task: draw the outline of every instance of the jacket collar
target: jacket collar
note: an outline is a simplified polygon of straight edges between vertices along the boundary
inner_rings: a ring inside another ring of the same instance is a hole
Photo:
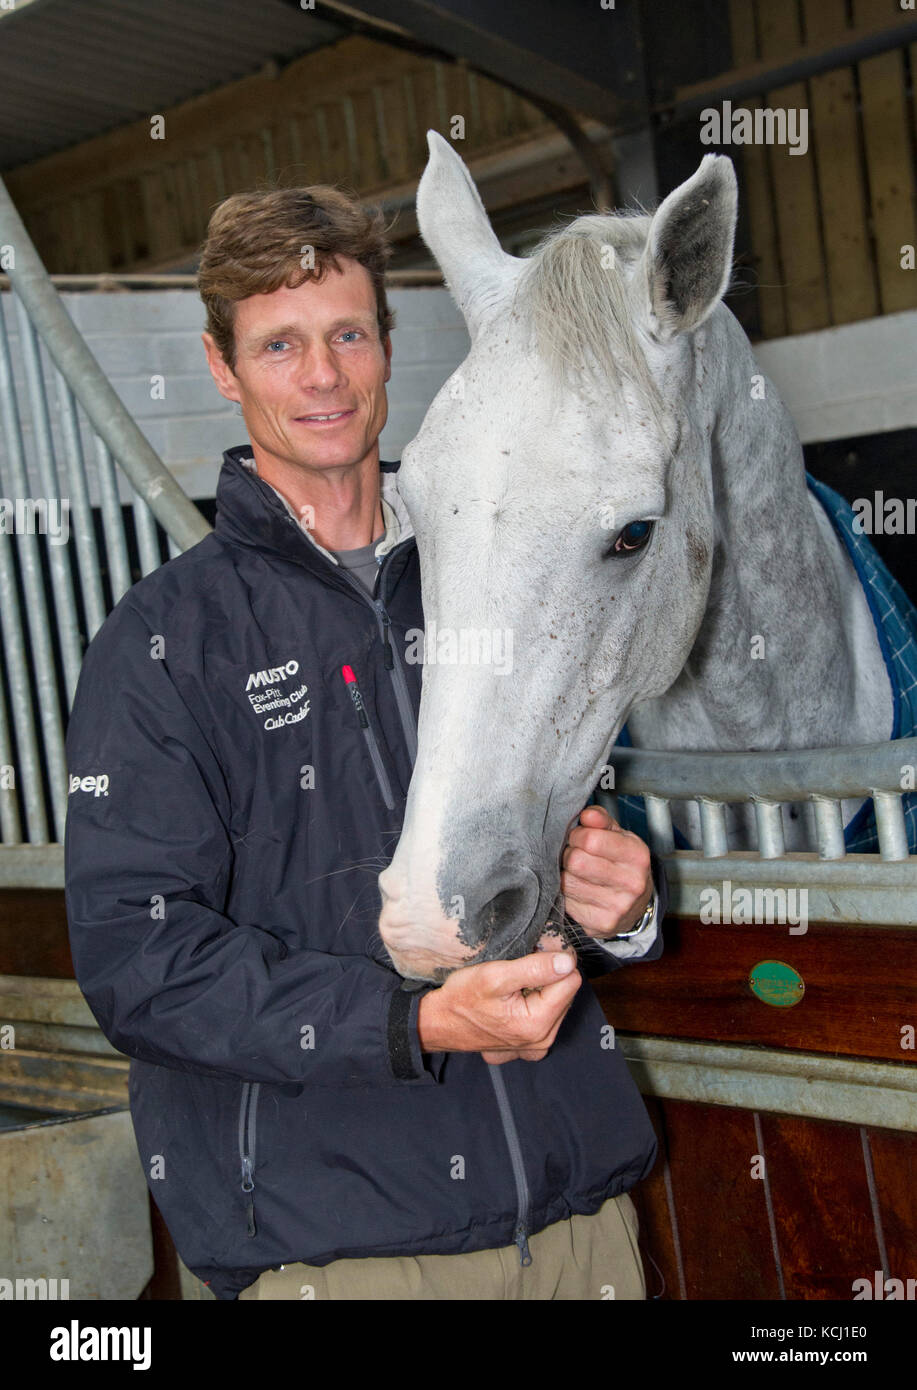
[[[328,579],[330,565],[343,574],[339,561],[304,528],[285,498],[257,474],[250,444],[244,444],[225,450],[216,492],[217,514],[214,529],[220,537],[257,548],[266,548],[293,558]],[[415,537],[406,507],[397,487],[397,472],[401,462],[380,462],[380,491],[386,531],[377,543],[375,553],[381,559],[396,547]]]

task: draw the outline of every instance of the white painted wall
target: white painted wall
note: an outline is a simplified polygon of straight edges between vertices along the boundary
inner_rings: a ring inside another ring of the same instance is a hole
[[[204,308],[194,290],[166,290],[130,293],[63,293],[63,301],[122,401],[185,490],[194,498],[213,497],[223,450],[246,441],[243,422],[235,407],[220,395],[210,375],[200,337],[204,324]],[[448,292],[437,287],[390,291],[389,300],[397,318],[393,338],[393,376],[388,389],[389,419],[380,444],[382,458],[395,460],[415,433],[433,396],[469,350],[465,325]],[[10,294],[0,295],[13,361],[33,496],[42,496],[33,450],[33,433],[23,378],[17,315]],[[41,347],[57,460],[65,459],[58,419],[57,390],[53,365]],[[94,475],[93,435],[84,420],[83,444],[91,481]],[[153,381],[161,376],[164,397],[153,399]],[[0,430],[0,469],[6,457],[5,441]],[[130,500],[129,489],[122,485],[122,500]]]
[[[213,496],[223,449],[246,441],[240,415],[219,394],[209,374],[200,338],[205,315],[197,294],[189,289],[128,293],[64,293],[65,304],[118,393],[150,441],[191,497]],[[804,442],[825,441],[917,425],[917,311],[907,312],[761,344],[755,349],[758,360],[787,403]],[[462,319],[445,288],[393,290],[390,301],[396,312],[389,420],[381,440],[382,458],[396,459],[417,430],[432,397],[468,352],[468,338]],[[18,381],[22,376],[16,319],[9,293],[0,295]],[[52,408],[52,430],[62,458],[53,373],[45,357]],[[31,423],[25,408],[24,421],[34,496],[42,495],[31,453]],[[152,378],[163,377],[164,399],[152,399]],[[92,457],[92,439],[87,427],[83,440],[88,459]],[[6,447],[0,435],[0,467]]]

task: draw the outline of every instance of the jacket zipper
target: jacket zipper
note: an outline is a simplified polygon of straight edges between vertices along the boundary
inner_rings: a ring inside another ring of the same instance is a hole
[[[496,1096],[502,1125],[510,1153],[517,1193],[517,1216],[514,1238],[520,1252],[520,1264],[525,1267],[532,1263],[527,1237],[530,1197],[515,1123],[504,1081],[496,1066],[487,1063]],[[391,620],[382,600],[371,597],[362,584],[344,570],[346,579],[375,610],[382,637],[384,665],[391,677],[400,718],[408,745],[412,766],[416,760],[417,746],[416,726],[403,668],[390,637]],[[367,717],[364,733],[387,806],[393,810],[390,785]],[[378,582],[381,588],[381,569],[387,557],[382,557]]]
[[[375,611],[383,645],[383,661],[393,685],[399,717],[405,737],[412,766],[416,760],[417,748],[416,725],[402,662],[395,645],[391,640],[391,619],[382,599],[371,596],[363,585],[345,570],[344,574],[349,583],[357,590],[364,601],[372,605]],[[380,569],[385,562],[387,556],[378,561]],[[377,583],[381,586],[381,572]]]
[[[255,1123],[260,1083],[243,1082],[239,1121],[239,1148],[242,1172],[242,1189],[246,1196],[246,1207],[248,1219],[248,1235],[253,1238],[256,1234],[253,1192],[254,1188],[253,1171],[255,1159],[255,1144],[256,1134]]]
[[[402,662],[395,645],[391,640],[391,619],[381,599],[373,599],[376,610],[383,641],[383,652],[384,664],[393,683],[399,715],[406,740],[412,767],[416,760],[417,748],[416,727]]]
[[[389,810],[394,810],[395,804],[390,782],[383,763],[377,741],[367,715],[364,702],[351,666],[344,666],[342,672],[361,727],[385,803]]]
[[[497,1101],[505,1134],[510,1152],[517,1192],[517,1219],[514,1234],[514,1240],[520,1252],[520,1263],[524,1268],[532,1263],[527,1237],[527,1229],[530,1201],[530,1196],[518,1136],[503,1077],[497,1065],[487,1064]]]

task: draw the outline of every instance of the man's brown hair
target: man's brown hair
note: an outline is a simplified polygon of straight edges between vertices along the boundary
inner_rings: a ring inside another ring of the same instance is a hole
[[[310,278],[321,282],[329,267],[342,270],[337,257],[348,256],[367,268],[375,291],[380,340],[384,341],[395,321],[387,302],[384,279],[385,265],[391,252],[381,211],[367,211],[356,198],[331,185],[240,192],[222,201],[211,215],[198,270],[198,288],[207,312],[207,328],[227,364],[234,372],[236,356],[234,336],[235,303],[256,294],[269,294],[284,286],[293,290]]]

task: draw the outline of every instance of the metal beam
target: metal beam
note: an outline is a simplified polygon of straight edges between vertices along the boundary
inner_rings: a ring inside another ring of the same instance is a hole
[[[913,1065],[708,1043],[684,1042],[641,1035],[618,1034],[616,1040],[643,1095],[787,1114],[909,1132],[917,1131],[917,1069]]]
[[[824,72],[851,65],[872,56],[905,46],[917,40],[917,18],[911,17],[894,24],[850,30],[841,42],[828,45],[804,45],[777,63],[767,60],[720,74],[713,79],[676,90],[671,100],[653,108],[666,125],[688,119],[702,110],[728,99],[733,100],[754,96]]]
[[[0,178],[0,244],[10,248],[8,270],[14,288],[51,357],[85,411],[95,431],[106,444],[137,491],[181,550],[186,550],[208,535],[212,529],[167,469],[124,406],[67,311],[52,284],[3,181]]]
[[[646,98],[637,6],[630,4],[605,10],[596,0],[568,0],[560,17],[555,0],[525,0],[525,5],[493,4],[493,0],[346,0],[325,0],[324,9],[379,31],[379,39],[405,34],[449,56],[466,60],[470,66],[493,79],[611,126],[646,124]]]

